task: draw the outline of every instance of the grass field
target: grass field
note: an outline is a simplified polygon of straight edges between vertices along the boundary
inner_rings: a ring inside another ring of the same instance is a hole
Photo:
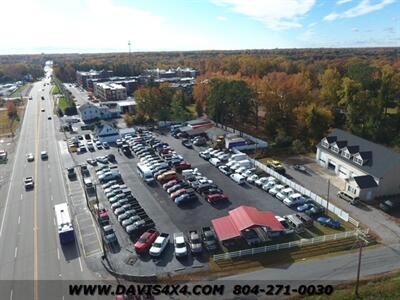
[[[394,273],[388,274],[373,277],[360,281],[359,290],[359,298],[355,294],[355,284],[354,282],[336,287],[335,292],[329,296],[329,299],[334,300],[350,300],[361,299],[365,300],[386,299],[400,299],[400,275],[399,271]],[[327,297],[315,296],[313,297],[307,297],[306,299],[318,300],[321,299],[325,299]]]
[[[63,111],[65,111],[68,107],[72,107],[73,105],[64,97],[60,97],[59,100],[59,104],[58,104],[60,109]]]
[[[55,85],[52,90],[52,93],[53,95],[57,94],[61,94],[61,92],[58,86],[56,85]]]
[[[246,257],[239,259],[233,259],[214,262],[211,258],[210,263],[210,269],[189,274],[178,274],[168,279],[168,281],[183,281],[211,279],[259,270],[268,267],[270,267],[293,263],[297,261],[302,261],[308,259],[312,259],[321,258],[334,255],[346,253],[357,250],[355,238],[347,238],[349,239],[344,239],[306,246],[301,248],[295,248]]]

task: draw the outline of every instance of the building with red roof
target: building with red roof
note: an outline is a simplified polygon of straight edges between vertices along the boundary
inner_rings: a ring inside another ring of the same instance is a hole
[[[268,233],[283,232],[285,229],[281,223],[277,220],[272,212],[266,212],[260,211],[256,208],[247,206],[241,206],[230,211],[228,216],[223,217],[212,220],[213,227],[220,242],[226,245],[230,245],[240,239],[244,238],[244,233],[253,230],[261,240],[268,240]]]

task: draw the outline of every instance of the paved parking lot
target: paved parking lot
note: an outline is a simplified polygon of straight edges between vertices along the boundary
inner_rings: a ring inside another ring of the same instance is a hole
[[[169,199],[167,193],[160,187],[153,189],[163,196],[166,200],[163,206],[173,220],[181,230],[186,231],[191,229],[200,228],[203,226],[210,225],[212,219],[228,215],[229,211],[243,205],[252,206],[264,211],[271,211],[278,215],[284,215],[292,213],[294,211],[278,200],[264,191],[252,185],[247,184],[240,186],[223,174],[215,167],[200,157],[197,150],[188,149],[181,145],[181,140],[172,137],[168,135],[161,135],[157,137],[168,143],[181,155],[204,175],[215,182],[229,197],[229,203],[213,206],[201,198],[192,205],[181,208],[177,207],[174,202]]]

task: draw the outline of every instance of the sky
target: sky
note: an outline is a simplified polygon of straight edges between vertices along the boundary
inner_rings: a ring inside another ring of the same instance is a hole
[[[3,0],[1,6],[2,14],[0,18],[0,54],[69,53],[128,52],[128,40],[131,44],[131,51],[163,51],[255,49],[340,47],[385,47],[400,46],[400,0],[56,0]]]

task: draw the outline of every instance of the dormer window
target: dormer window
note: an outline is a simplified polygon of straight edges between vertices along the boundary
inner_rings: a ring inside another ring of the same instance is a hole
[[[329,148],[329,144],[325,138],[321,143],[322,146],[326,148]]]
[[[347,150],[343,151],[342,152],[342,156],[348,159],[350,159],[351,155],[350,154]]]
[[[331,150],[336,153],[339,153],[339,149],[336,145],[332,147],[331,146]]]
[[[363,160],[362,159],[358,157],[354,157],[353,160],[354,162],[362,166],[363,164]]]

